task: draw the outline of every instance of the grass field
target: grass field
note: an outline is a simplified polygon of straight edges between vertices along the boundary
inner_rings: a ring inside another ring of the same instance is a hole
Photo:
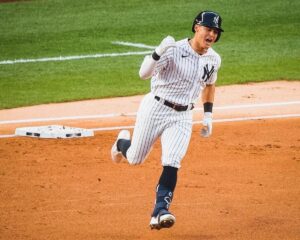
[[[0,61],[19,59],[32,59],[50,57],[82,55],[101,53],[119,53],[144,50],[126,46],[114,45],[112,41],[124,41],[145,44],[155,46],[167,35],[173,35],[177,40],[192,36],[191,29],[191,23],[199,11],[205,9],[211,9],[220,13],[223,18],[223,27],[225,31],[220,40],[214,47],[222,58],[222,67],[219,73],[218,85],[222,85],[252,81],[262,81],[282,79],[299,80],[300,76],[299,66],[300,46],[300,24],[300,1],[276,0],[258,0],[183,1],[105,0],[100,1],[92,0],[87,1],[77,0],[40,0],[0,4]],[[143,94],[149,90],[149,82],[139,80],[138,70],[144,55],[130,56],[97,58],[54,62],[42,62],[7,64],[0,64],[0,109],[54,102],[58,102],[97,98]]]

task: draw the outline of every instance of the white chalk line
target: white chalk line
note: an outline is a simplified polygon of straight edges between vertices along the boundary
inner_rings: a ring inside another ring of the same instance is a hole
[[[0,135],[0,138],[7,138],[16,137],[16,135],[12,134],[10,135]]]
[[[50,57],[31,59],[24,59],[6,60],[0,61],[0,65],[14,64],[21,63],[45,62],[56,61],[65,61],[76,60],[93,58],[114,57],[124,56],[141,55],[146,55],[152,53],[152,51],[143,51],[141,52],[134,52],[114,53],[107,53],[105,54],[101,53],[88,55],[66,56]],[[151,46],[140,43],[135,43],[119,41],[115,41],[111,44],[119,45],[135,47],[137,48],[150,49],[152,50],[155,49],[155,46]]]
[[[288,105],[295,105],[300,104],[300,101],[286,101],[288,102],[283,102],[265,103],[249,104],[237,105],[233,105],[223,106],[217,107],[219,106],[214,107],[214,109],[224,110],[231,109],[246,108],[269,107],[283,106]]]
[[[276,115],[262,116],[244,117],[234,118],[216,119],[213,120],[214,123],[234,122],[244,121],[255,120],[271,119],[286,118],[291,118],[300,117],[300,114],[287,114],[283,115]],[[93,128],[89,130],[98,131],[108,131],[115,130],[128,129],[132,129],[135,127],[133,126],[119,126],[115,127]],[[193,121],[193,125],[198,124],[202,124],[203,121]]]
[[[130,46],[140,48],[149,49],[153,50],[157,47],[155,46],[151,46],[140,43],[125,42],[121,41],[115,41],[111,43],[113,44],[126,46]]]
[[[8,124],[25,123],[44,122],[54,121],[71,120],[91,119],[93,119],[108,118],[124,116],[128,117],[131,116],[136,116],[136,113],[118,114],[113,113],[111,114],[106,114],[92,115],[78,116],[62,117],[44,118],[25,119],[17,120],[10,120],[0,121],[0,125],[3,124]]]
[[[235,122],[246,121],[255,120],[274,119],[292,118],[296,118],[300,117],[300,114],[286,114],[284,115],[276,115],[262,116],[244,117],[232,118],[218,119],[214,119],[213,122],[216,123]],[[109,131],[125,129],[132,129],[135,127],[132,125],[130,126],[120,126],[112,127],[92,128],[88,130],[99,131]],[[17,136],[13,134],[11,135],[0,135],[0,138],[4,138],[17,137]],[[202,123],[202,121],[193,121],[193,125]]]
[[[0,121],[0,125],[3,124],[10,124],[23,123],[44,122],[55,121],[70,120],[91,119],[109,118],[116,117],[132,117],[136,116],[137,112],[134,112],[130,113],[118,113],[104,114],[94,115],[76,116],[64,117],[42,118],[25,119],[17,120],[8,120]],[[300,101],[289,101],[287,102],[263,103],[255,104],[236,105],[220,106],[216,106],[215,105],[214,110],[219,110],[238,109],[251,108],[272,107],[284,106],[291,105],[295,105],[300,104]],[[194,111],[201,111],[204,109],[202,108],[195,108]]]
[[[140,55],[146,55],[151,53],[153,51],[143,51],[141,52],[132,52],[118,53],[98,54],[88,55],[68,56],[51,57],[47,58],[28,59],[24,59],[8,60],[0,61],[0,65],[10,64],[23,63],[43,62],[60,61],[76,60],[94,58],[113,57],[125,56]]]

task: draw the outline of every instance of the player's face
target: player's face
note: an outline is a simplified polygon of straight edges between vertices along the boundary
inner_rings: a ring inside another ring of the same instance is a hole
[[[195,38],[198,44],[199,48],[206,49],[207,49],[212,46],[214,42],[215,42],[218,35],[218,31],[216,28],[212,28],[198,25],[195,25]]]

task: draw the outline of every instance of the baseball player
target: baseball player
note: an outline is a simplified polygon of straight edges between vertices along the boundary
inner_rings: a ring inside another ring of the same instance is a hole
[[[140,164],[144,162],[156,140],[161,137],[162,153],[161,161],[163,169],[156,188],[156,197],[154,209],[151,216],[150,225],[151,229],[170,228],[175,222],[175,217],[169,210],[177,181],[177,172],[188,148],[192,131],[192,110],[201,92],[204,109],[203,126],[201,133],[202,137],[209,137],[212,133],[212,113],[217,73],[221,63],[221,58],[212,48],[213,44],[219,40],[223,30],[221,26],[222,19],[218,13],[211,11],[202,11],[196,17],[192,25],[193,37],[175,42],[174,38],[170,36],[164,38],[153,54],[145,57],[140,69],[139,74],[142,79],[151,78],[151,92],[145,95],[140,105],[132,138],[128,130],[122,130],[118,135],[117,139],[113,145],[111,152],[113,162],[118,163],[124,158],[132,165]]]

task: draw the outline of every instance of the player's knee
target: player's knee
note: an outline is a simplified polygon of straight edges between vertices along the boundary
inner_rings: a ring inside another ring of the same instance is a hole
[[[142,159],[135,157],[127,156],[127,159],[130,165],[138,165],[142,163],[143,162]]]
[[[163,158],[162,161],[162,165],[165,166],[169,166],[175,168],[180,168],[181,166],[181,158],[175,157],[171,158]]]
[[[138,165],[143,163],[148,156],[149,154],[149,152],[145,152],[135,151],[131,149],[127,152],[127,159],[130,165]]]

